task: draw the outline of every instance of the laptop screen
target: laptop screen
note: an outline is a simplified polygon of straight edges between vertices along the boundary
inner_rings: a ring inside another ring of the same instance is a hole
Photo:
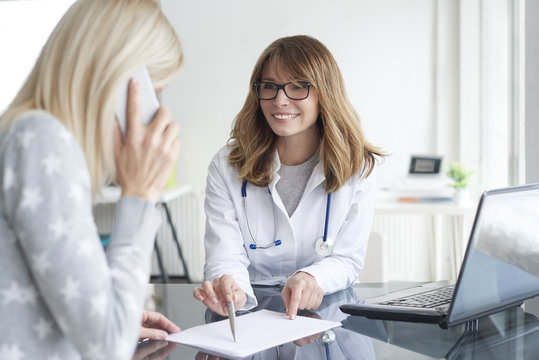
[[[448,323],[460,322],[475,317],[492,313],[539,294],[539,185],[535,184],[489,191],[482,195],[472,232],[455,291],[454,298],[449,314]]]

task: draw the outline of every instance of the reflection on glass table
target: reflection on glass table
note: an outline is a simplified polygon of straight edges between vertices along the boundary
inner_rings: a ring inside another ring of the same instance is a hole
[[[464,324],[445,330],[440,328],[436,325],[431,324],[411,323],[392,321],[370,320],[364,317],[352,316],[343,321],[343,328],[363,334],[387,343],[438,359],[537,359],[539,352],[539,324],[536,317],[526,313],[519,306],[478,320],[478,329],[467,328]]]
[[[340,328],[336,328],[322,333],[304,338],[263,351],[247,359],[311,359],[315,360],[348,359],[375,359],[371,341],[369,337]],[[315,311],[300,311],[297,315],[335,321],[341,321],[347,316],[339,310],[339,305],[347,301],[356,302],[357,298],[352,288],[344,290],[325,296],[319,308]],[[249,312],[265,309],[285,313],[286,311],[281,296],[282,287],[277,286],[269,286],[265,287],[254,287],[255,295],[260,305]],[[224,319],[214,312],[207,310],[205,315],[206,323]]]
[[[357,284],[348,289],[326,296],[320,308],[312,312],[305,311],[301,315],[319,317],[326,320],[341,321],[344,326],[329,332],[272,348],[252,356],[247,359],[311,359],[315,360],[356,359],[504,359],[535,359],[539,351],[539,321],[535,316],[525,313],[519,306],[494,315],[479,319],[478,330],[474,332],[462,325],[445,330],[441,329],[435,324],[422,324],[391,321],[372,320],[361,317],[349,316],[341,312],[337,306],[344,303],[360,302],[364,299],[415,285],[415,283],[390,283],[388,284]],[[218,315],[208,311],[202,304],[192,298],[192,292],[196,284],[155,284],[155,297],[157,309],[184,329],[221,319]],[[166,359],[170,360],[197,359],[206,359],[206,355],[193,348],[176,344],[166,344],[147,341],[138,346],[134,359]],[[254,311],[261,309],[285,312],[278,287],[258,287],[254,290],[260,305]],[[153,345],[155,352],[149,351]],[[325,337],[326,343],[321,339]]]

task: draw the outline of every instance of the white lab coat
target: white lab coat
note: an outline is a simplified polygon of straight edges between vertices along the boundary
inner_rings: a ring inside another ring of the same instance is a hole
[[[247,295],[246,310],[257,305],[250,283],[282,284],[296,272],[303,271],[312,275],[326,295],[343,289],[353,284],[362,268],[373,218],[374,200],[374,174],[365,179],[356,174],[337,191],[332,194],[328,233],[335,241],[334,252],[325,258],[315,252],[315,241],[323,236],[327,196],[323,186],[325,178],[321,163],[316,165],[295,211],[290,218],[276,188],[279,177],[280,160],[276,151],[272,167],[274,172],[272,181],[266,189],[247,184],[247,215],[244,210],[241,193],[241,181],[236,170],[228,164],[227,157],[231,148],[224,146],[213,158],[208,171],[205,203],[206,221],[205,243],[206,261],[204,272],[208,281],[225,274],[231,275]],[[281,245],[265,249],[250,250],[249,245],[253,243],[247,225],[246,216],[248,216],[252,233],[259,245],[272,244],[275,229],[276,239],[283,240]]]

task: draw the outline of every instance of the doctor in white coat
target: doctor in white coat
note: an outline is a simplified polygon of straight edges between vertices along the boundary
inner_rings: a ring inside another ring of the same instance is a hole
[[[317,309],[324,295],[344,289],[354,282],[362,268],[373,217],[374,187],[373,171],[377,158],[384,155],[364,139],[359,121],[346,95],[341,73],[330,51],[317,40],[308,36],[292,36],[276,40],[261,55],[251,77],[251,90],[242,109],[235,120],[229,142],[214,157],[209,167],[205,203],[206,219],[205,248],[206,252],[205,277],[202,287],[194,290],[194,296],[219,314],[227,316],[227,303],[234,301],[236,309],[250,309],[258,304],[250,284],[284,284],[282,294],[289,318],[294,319],[299,309]]]

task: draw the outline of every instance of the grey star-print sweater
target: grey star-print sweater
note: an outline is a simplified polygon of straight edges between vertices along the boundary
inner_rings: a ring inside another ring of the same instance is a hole
[[[93,219],[89,173],[81,147],[69,131],[50,114],[43,112],[29,112],[8,128],[0,129],[0,359],[130,359],[136,346],[146,285],[149,277],[151,253],[154,239],[161,221],[159,210],[152,204],[140,198],[124,197],[117,204],[116,221],[106,253],[103,248]]]

